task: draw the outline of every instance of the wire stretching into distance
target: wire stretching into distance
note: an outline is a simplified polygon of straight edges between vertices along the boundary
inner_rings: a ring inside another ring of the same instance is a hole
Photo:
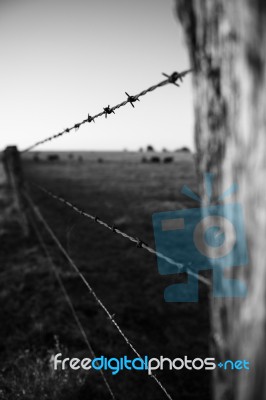
[[[106,222],[102,220],[97,216],[92,215],[80,209],[76,206],[71,203],[60,196],[55,195],[55,194],[41,186],[34,183],[28,182],[35,186],[38,189],[50,197],[60,202],[71,209],[75,212],[82,216],[95,222],[109,230],[114,233],[119,235],[132,242],[135,243],[137,248],[143,248],[148,252],[162,259],[168,263],[176,267],[178,273],[186,273],[196,278],[200,281],[207,286],[211,286],[211,281],[204,277],[198,274],[193,271],[188,267],[176,262],[176,261],[152,248],[138,238],[132,236],[122,231],[118,228],[113,225],[111,225]]]
[[[73,304],[69,295],[65,287],[57,268],[54,263],[43,238],[33,218],[30,219],[30,220],[37,237],[44,252],[52,268],[57,281],[62,292],[70,309],[76,323],[87,346],[89,351],[93,358],[96,358],[95,352],[94,352],[84,328],[77,314]],[[107,380],[103,370],[100,368],[100,373],[103,379],[105,385],[112,399],[117,400]]]
[[[168,84],[173,84],[179,87],[177,82],[178,80],[182,82],[185,76],[192,71],[192,69],[181,72],[182,73],[175,72],[170,75],[163,73],[163,74],[167,79],[158,83],[158,84],[152,86],[147,89],[142,91],[138,94],[133,96],[125,92],[127,96],[127,100],[124,101],[112,107],[108,106],[102,109],[103,111],[93,116],[88,115],[88,117],[82,121],[74,124],[73,126],[69,127],[58,133],[36,142],[22,151],[21,153],[24,153],[34,149],[35,148],[40,145],[58,138],[72,131],[72,130],[76,130],[80,128],[83,124],[90,123],[96,119],[100,117],[105,116],[106,119],[109,114],[115,114],[115,110],[116,110],[130,103],[134,108],[134,102],[139,101],[139,98],[155,90],[160,87],[162,87]]]
[[[99,305],[104,311],[110,320],[116,328],[127,344],[131,349],[137,356],[139,358],[143,359],[124,333],[111,314],[92,288],[90,284],[69,255],[51,228],[45,220],[37,206],[33,202],[28,192],[24,189],[23,193],[29,205],[33,211],[36,216],[43,225],[61,252],[65,257],[69,263],[79,276],[86,286],[91,294]],[[173,400],[173,399],[164,386],[154,374],[149,375],[152,377],[164,393],[169,400]]]

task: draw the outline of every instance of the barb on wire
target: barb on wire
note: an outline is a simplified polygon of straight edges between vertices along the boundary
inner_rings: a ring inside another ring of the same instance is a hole
[[[92,347],[84,328],[77,314],[73,304],[59,273],[49,252],[41,233],[36,224],[34,218],[31,218],[30,220],[37,237],[46,257],[49,262],[51,266],[57,281],[62,292],[70,309],[74,319],[78,327],[92,357],[96,359],[96,355]],[[100,369],[100,373],[108,391],[112,399],[116,400],[115,396],[110,386],[104,373],[103,369]]]
[[[167,75],[169,74],[163,73],[162,74],[162,75],[168,78],[169,82],[174,84],[175,86],[180,87],[180,85],[176,83],[176,75],[174,74],[171,76]]]
[[[162,87],[168,84],[174,84],[178,87],[177,81],[179,80],[182,82],[185,76],[193,70],[191,69],[181,72],[182,73],[175,72],[170,75],[163,73],[163,74],[167,79],[157,84],[152,86],[136,95],[131,96],[126,93],[128,99],[121,103],[112,107],[109,106],[104,108],[102,112],[97,114],[93,116],[88,115],[88,118],[83,120],[82,122],[76,123],[71,127],[64,129],[63,131],[46,138],[42,140],[36,142],[32,145],[22,151],[24,153],[29,151],[35,148],[40,145],[52,140],[56,139],[61,136],[74,130],[78,130],[83,124],[92,122],[93,120],[95,123],[95,119],[105,115],[106,119],[108,114],[115,113],[114,111],[119,108],[124,106],[129,103],[134,107],[133,103],[136,101],[139,101],[139,97],[146,95],[146,94],[155,90],[160,87]]]
[[[114,111],[112,107],[111,109],[109,104],[108,106],[104,108],[105,114],[105,118],[107,118],[107,114],[108,115],[113,113],[114,114],[116,113]]]
[[[79,276],[86,286],[90,293],[94,298],[99,305],[104,311],[110,320],[116,328],[124,340],[131,349],[137,356],[139,358],[143,359],[139,353],[131,343],[118,324],[114,318],[114,314],[113,316],[97,295],[85,277],[74,262],[65,249],[55,234],[42,215],[40,211],[31,198],[28,192],[24,190],[23,193],[29,205],[38,219],[43,225],[47,232],[51,237],[61,252],[75,271]],[[169,400],[173,400],[171,396],[163,385],[160,381],[155,375],[151,373],[151,377],[153,378]]]
[[[154,255],[173,265],[177,268],[177,272],[183,272],[195,277],[200,281],[206,285],[211,287],[211,282],[206,278],[200,275],[199,275],[189,268],[180,263],[178,263],[169,257],[157,251],[149,246],[144,242],[137,237],[134,237],[126,233],[102,220],[98,216],[94,216],[80,209],[62,197],[58,196],[41,186],[34,183],[32,183],[34,186],[50,197],[62,203],[66,206],[70,208],[77,213],[103,226],[109,230],[121,236],[134,243],[137,248],[142,248]]]
[[[93,121],[95,124],[95,121],[93,117],[89,115],[91,114],[88,114],[88,115],[88,120],[87,118],[88,123],[89,123]]]
[[[129,95],[126,91],[125,94],[126,94],[128,98],[128,102],[130,103],[133,108],[135,108],[134,104],[133,103],[137,101],[140,101],[138,97],[137,96],[133,96]]]

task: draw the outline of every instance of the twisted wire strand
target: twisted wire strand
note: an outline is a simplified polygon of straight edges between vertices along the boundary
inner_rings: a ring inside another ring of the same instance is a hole
[[[113,225],[111,225],[97,217],[82,210],[60,196],[58,196],[41,186],[34,183],[30,183],[32,184],[41,191],[50,197],[60,202],[71,209],[75,212],[84,217],[89,219],[111,231],[136,244],[136,247],[145,249],[148,252],[154,255],[170,264],[175,266],[177,268],[177,272],[180,273],[184,272],[196,278],[204,284],[211,287],[211,281],[204,277],[198,274],[193,271],[188,267],[180,263],[178,263],[169,257],[157,251],[149,246],[144,242],[138,238],[130,235],[122,231],[118,228]]]
[[[109,106],[104,108],[103,111],[93,116],[88,115],[88,117],[82,121],[74,124],[74,125],[44,139],[36,142],[30,146],[20,152],[24,153],[34,149],[35,148],[40,145],[58,138],[72,131],[72,130],[76,130],[80,128],[83,124],[90,123],[96,119],[105,115],[105,117],[110,114],[114,113],[114,111],[122,107],[123,107],[129,103],[134,107],[133,103],[139,100],[139,98],[155,90],[160,87],[162,87],[168,84],[173,84],[178,86],[177,81],[182,81],[185,76],[192,71],[192,69],[181,72],[182,73],[175,72],[170,75],[162,74],[168,78],[164,80],[155,85],[152,86],[147,89],[142,91],[138,94],[133,96],[126,94],[128,99],[112,107]]]
[[[68,305],[70,309],[74,319],[78,327],[92,357],[97,358],[83,326],[77,314],[73,304],[69,295],[65,287],[57,268],[54,263],[39,229],[33,218],[31,218],[31,223],[45,255],[51,266],[57,281],[60,287]],[[107,389],[112,399],[117,400],[108,382],[103,370],[100,368],[100,373]]]
[[[28,192],[24,189],[23,193],[28,203],[37,217],[43,225],[61,252],[65,257],[69,263],[82,280],[89,291],[99,305],[104,311],[112,323],[116,328],[124,340],[131,349],[137,356],[139,358],[143,359],[139,353],[131,343],[118,324],[107,308],[99,298],[85,277],[74,262],[60,242],[51,228],[45,220],[37,206],[33,202]],[[151,373],[150,377],[151,376],[169,400],[173,400],[171,396],[163,385],[160,381],[155,375]]]

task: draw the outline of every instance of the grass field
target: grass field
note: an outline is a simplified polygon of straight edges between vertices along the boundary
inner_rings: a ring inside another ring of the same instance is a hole
[[[206,289],[202,288],[199,303],[164,303],[163,290],[169,285],[186,279],[185,275],[160,276],[158,272],[156,258],[133,244],[90,221],[83,218],[31,187],[32,196],[50,225],[92,286],[141,355],[156,357],[161,355],[171,358],[187,355],[192,358],[209,356],[209,314]],[[0,313],[3,328],[1,338],[3,355],[1,363],[9,366],[4,372],[2,380],[5,399],[109,399],[99,374],[84,374],[80,373],[60,375],[49,372],[49,356],[62,347],[64,355],[83,357],[89,356],[85,345],[51,271],[50,267],[34,237],[24,241],[14,233],[16,229],[14,221],[12,234],[4,233],[1,253],[2,263],[1,298],[3,303]],[[155,212],[175,210],[181,207],[194,207],[194,203],[180,193],[183,184],[188,184],[192,189],[197,190],[193,158],[190,154],[176,153],[172,164],[141,163],[142,153],[103,153],[60,153],[60,161],[48,162],[46,153],[40,153],[40,162],[34,162],[32,153],[24,159],[24,171],[26,179],[40,184],[71,201],[83,209],[115,225],[152,246],[154,242],[151,216]],[[97,355],[119,357],[125,355],[134,358],[133,354],[111,323],[65,260],[61,256],[49,238],[45,236],[54,260],[61,272],[64,282]],[[174,399],[210,399],[210,372],[184,370],[178,371],[164,371],[157,374]],[[107,372],[107,377],[118,399],[136,399],[159,400],[165,397],[153,380],[143,373],[129,371],[113,376]]]

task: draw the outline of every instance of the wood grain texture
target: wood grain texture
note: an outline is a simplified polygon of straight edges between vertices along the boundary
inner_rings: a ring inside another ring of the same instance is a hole
[[[248,296],[242,300],[234,298],[212,300],[212,321],[215,346],[215,355],[220,358],[248,359],[251,363],[251,371],[231,374],[218,370],[215,377],[214,387],[215,399],[240,400],[266,399],[265,355],[266,323],[266,273],[265,250],[266,226],[266,191],[265,187],[266,165],[266,37],[266,2],[261,0],[236,0],[232,2],[223,0],[176,0],[177,13],[183,27],[192,65],[195,69],[194,78],[195,106],[196,121],[195,126],[195,137],[198,156],[197,161],[199,176],[206,171],[213,171],[218,177],[215,193],[225,191],[234,181],[238,183],[240,189],[233,200],[243,205],[250,260],[248,267],[231,269],[230,273],[232,277],[245,280],[248,285]]]

